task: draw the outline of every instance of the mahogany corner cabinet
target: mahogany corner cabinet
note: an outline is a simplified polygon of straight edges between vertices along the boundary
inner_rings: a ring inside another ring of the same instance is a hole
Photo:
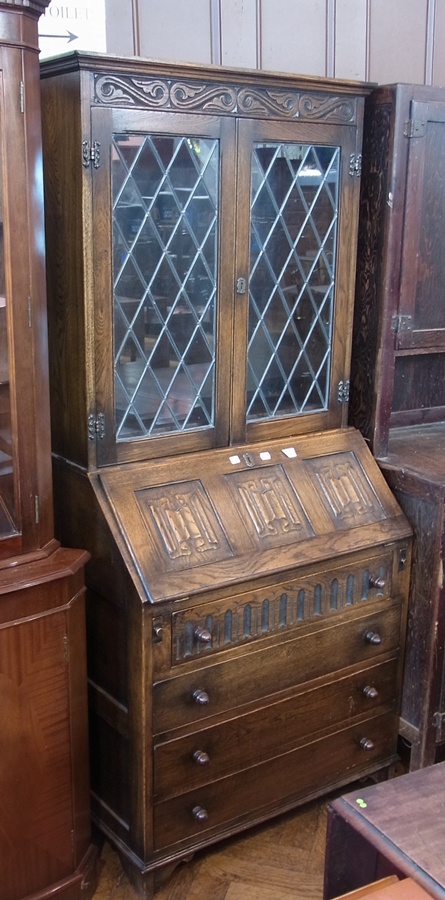
[[[50,0],[16,0],[0,3],[0,715],[1,722],[0,807],[0,900],[59,897],[73,900],[91,897],[97,882],[97,849],[91,839],[88,752],[88,727],[84,567],[89,554],[84,550],[64,549],[54,537],[44,239],[43,189],[38,50],[38,20]]]
[[[72,53],[41,65],[53,446],[57,525],[62,541],[86,546],[92,557],[86,568],[93,811],[95,821],[117,848],[134,884],[146,898],[178,862],[195,851],[361,776],[390,768],[395,759],[412,532],[359,432],[347,426],[348,393],[364,96],[370,87],[350,82]]]

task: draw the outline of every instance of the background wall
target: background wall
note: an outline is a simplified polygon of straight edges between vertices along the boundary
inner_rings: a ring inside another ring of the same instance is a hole
[[[156,58],[269,69],[385,83],[403,81],[445,86],[445,0],[106,0],[107,52],[120,55],[139,55]]]

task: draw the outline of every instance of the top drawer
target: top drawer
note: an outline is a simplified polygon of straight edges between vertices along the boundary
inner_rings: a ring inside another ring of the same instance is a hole
[[[315,574],[301,575],[297,578],[176,612],[172,616],[172,665],[195,658],[228,649],[278,633],[284,633],[312,620],[364,604],[377,598],[384,600],[392,595],[392,552],[388,551],[371,558],[361,559],[347,566],[330,568]]]

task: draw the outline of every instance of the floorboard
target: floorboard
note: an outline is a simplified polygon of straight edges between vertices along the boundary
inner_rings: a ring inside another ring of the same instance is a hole
[[[321,900],[323,877],[327,798],[317,801],[226,841],[196,855],[190,862],[178,866],[169,879],[156,893],[156,900]],[[101,854],[103,866],[94,900],[136,900],[137,894],[122,869],[118,855],[106,841]]]

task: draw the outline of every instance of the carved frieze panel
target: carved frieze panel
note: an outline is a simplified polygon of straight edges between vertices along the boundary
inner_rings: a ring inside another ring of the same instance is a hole
[[[239,513],[247,530],[253,539],[254,544],[264,549],[304,540],[315,535],[300,501],[281,466],[275,466],[268,468],[239,472],[226,476],[226,480]]]
[[[285,88],[269,88],[252,85],[247,87],[224,83],[185,81],[150,76],[105,74],[94,75],[92,103],[99,105],[169,111],[292,119],[307,121],[326,121],[351,125],[356,123],[356,101],[354,97],[329,95],[314,91],[302,91]]]
[[[333,522],[336,529],[347,529],[375,522],[386,517],[380,500],[353,453],[346,452],[305,460],[305,466],[310,469],[314,486],[323,505]]]
[[[164,564],[171,569],[185,569],[225,559],[233,555],[230,547],[202,485],[199,481],[190,481],[139,491],[137,495],[139,505]]]

